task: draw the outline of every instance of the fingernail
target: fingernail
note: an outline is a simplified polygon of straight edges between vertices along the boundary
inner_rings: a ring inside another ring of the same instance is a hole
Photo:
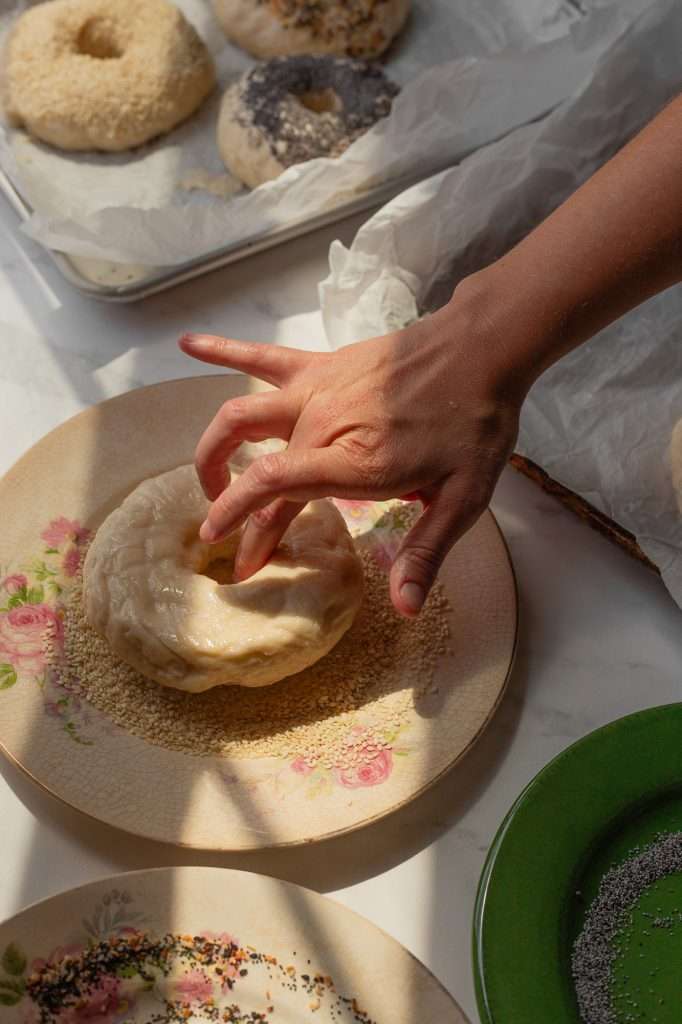
[[[200,339],[197,335],[190,333],[184,333],[180,339],[180,343],[191,346],[195,346],[201,343]]]
[[[206,543],[211,543],[218,539],[218,532],[207,519],[202,525],[199,532],[199,536],[202,541]]]
[[[408,581],[403,583],[400,589],[400,595],[408,611],[412,614],[418,614],[421,610],[424,604],[426,596],[423,588],[418,584],[412,581]]]

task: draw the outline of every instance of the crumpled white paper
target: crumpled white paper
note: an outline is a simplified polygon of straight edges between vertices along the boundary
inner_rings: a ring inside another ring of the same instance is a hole
[[[465,160],[460,166],[412,188],[382,210],[361,229],[349,251],[335,242],[331,254],[331,274],[320,290],[329,343],[334,347],[387,331],[446,301],[458,280],[496,258],[539,222],[682,88],[682,7],[677,0],[658,0],[611,46],[577,96],[536,124],[523,127]],[[644,304],[550,369],[532,389],[523,411],[518,450],[544,467],[555,478],[635,534],[642,549],[657,564],[674,599],[682,607],[682,518],[671,479],[669,450],[672,430],[682,415],[682,287],[675,287]]]
[[[219,72],[220,88],[195,117],[166,137],[136,151],[119,155],[67,154],[35,142],[21,132],[0,129],[0,162],[35,211],[25,230],[35,239],[54,249],[83,257],[156,267],[179,264],[247,239],[304,221],[360,195],[372,186],[390,180],[410,180],[452,163],[517,126],[541,116],[574,91],[612,38],[620,31],[633,10],[640,9],[650,0],[457,0],[416,0],[409,28],[387,60],[387,72],[404,87],[391,116],[358,141],[339,160],[317,160],[292,168],[276,181],[227,199],[181,185],[198,172],[216,177],[225,174],[214,140],[220,92],[252,62],[240,51],[225,42],[207,0],[178,0],[178,4],[210,46]],[[21,0],[0,0],[0,28],[6,29],[26,4]]]

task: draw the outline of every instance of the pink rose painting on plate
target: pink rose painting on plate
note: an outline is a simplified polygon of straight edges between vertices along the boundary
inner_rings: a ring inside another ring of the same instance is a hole
[[[371,759],[351,769],[337,770],[336,775],[340,784],[346,788],[354,789],[377,785],[382,783],[390,776],[393,766],[392,754],[390,749],[385,749]]]
[[[90,531],[77,521],[61,516],[50,522],[40,535],[45,546],[42,553],[19,571],[9,571],[0,577],[0,691],[9,691],[22,679],[32,680],[41,687],[46,713],[59,719],[68,735],[77,742],[90,742],[81,736],[77,719],[78,703],[60,687],[48,669],[46,657],[46,641],[58,650],[63,640],[63,623],[58,605],[59,597],[79,572]]]
[[[203,971],[198,968],[185,975],[173,984],[171,992],[174,1001],[184,1004],[205,1003],[212,997],[214,988],[212,979]]]
[[[129,1017],[130,1004],[123,994],[121,981],[115,977],[107,976],[89,991],[85,1005],[80,1007],[74,1007],[64,1010],[55,1017],[55,1024],[107,1024],[122,1024],[125,1017]]]
[[[68,520],[63,515],[50,522],[40,535],[50,549],[58,549],[69,541],[79,545],[86,544],[90,537],[90,531],[77,521]]]
[[[65,576],[69,578],[73,578],[77,575],[81,565],[81,551],[77,546],[73,545],[66,550],[62,559],[62,570]]]
[[[16,594],[28,586],[28,580],[26,576],[22,574],[13,574],[6,577],[0,581],[0,589],[11,595]]]
[[[39,669],[44,657],[44,637],[49,628],[58,629],[59,620],[54,609],[43,603],[20,605],[0,614],[0,659],[5,663],[10,663],[16,671],[23,668]]]
[[[350,790],[357,790],[380,785],[388,781],[394,771],[395,757],[406,757],[411,750],[402,743],[397,746],[400,729],[393,733],[385,733],[378,735],[369,727],[358,724],[351,729],[348,740],[352,742],[357,753],[357,762],[351,767],[324,768],[321,764],[308,761],[300,756],[289,763],[289,769],[308,783],[308,796],[315,797],[335,787],[340,787]]]
[[[335,499],[334,502],[343,516],[352,536],[362,540],[377,564],[382,570],[388,573],[406,534],[414,520],[416,510],[420,507],[418,502],[408,501],[385,503],[355,500]]]

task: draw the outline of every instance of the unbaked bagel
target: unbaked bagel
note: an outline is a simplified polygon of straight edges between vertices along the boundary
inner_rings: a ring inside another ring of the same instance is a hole
[[[201,543],[197,533],[209,507],[192,466],[185,466],[141,483],[99,528],[86,556],[83,578],[84,609],[90,625],[108,640],[116,655],[144,675],[164,685],[191,692],[200,692],[225,683],[253,687],[267,685],[307,668],[331,650],[352,623],[361,603],[363,590],[362,568],[342,516],[330,501],[313,501],[292,523],[271,561],[248,581],[232,584],[230,567],[239,537],[235,534],[218,546]]]
[[[193,113],[216,84],[211,56],[196,32],[174,5],[162,0],[51,0],[26,10],[10,33],[6,58],[5,103],[9,117],[39,139],[65,150],[119,151],[135,147],[170,130]]]
[[[214,8],[228,39],[259,59],[299,54],[320,53],[373,59],[383,53],[403,27],[410,9],[410,0],[213,0]]]
[[[336,157],[380,119],[390,113],[392,102],[398,90],[379,66],[347,58],[309,55],[274,59],[253,68],[228,89],[223,99],[218,125],[218,147],[227,169],[251,188],[277,177],[290,166],[318,157]]]

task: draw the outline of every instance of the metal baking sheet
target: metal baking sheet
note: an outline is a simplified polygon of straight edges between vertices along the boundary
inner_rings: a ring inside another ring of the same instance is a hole
[[[352,215],[378,207],[413,184],[453,164],[475,148],[508,131],[518,123],[541,115],[571,92],[581,78],[574,80],[566,69],[575,56],[569,43],[565,51],[542,47],[535,72],[528,77],[528,65],[537,62],[527,49],[542,43],[564,44],[571,26],[585,19],[596,0],[584,0],[585,6],[577,6],[575,0],[533,0],[529,10],[528,0],[485,0],[480,6],[452,5],[449,0],[415,0],[411,22],[394,50],[391,71],[394,79],[404,85],[414,79],[415,73],[449,65],[453,59],[466,57],[453,82],[462,98],[453,129],[456,141],[446,146],[440,143],[444,124],[434,114],[438,138],[426,140],[417,132],[418,159],[395,169],[394,176],[376,185],[368,175],[364,192],[340,187],[338,202],[321,200],[316,213],[289,211],[280,227],[265,226],[262,217],[254,218],[254,227],[223,245],[215,235],[204,252],[187,261],[151,266],[157,255],[139,256],[141,265],[109,261],[103,251],[99,260],[57,251],[60,241],[41,240],[64,277],[85,296],[116,302],[135,301]],[[0,189],[24,223],[41,211],[41,203],[8,165],[0,170]],[[196,0],[175,0],[190,19],[205,25],[208,7]],[[510,79],[494,62],[496,56],[506,51],[517,54]],[[0,14],[19,10],[24,0],[0,0]],[[472,54],[484,59],[493,54],[493,64],[483,70],[468,63]],[[439,91],[430,85],[427,93],[437,112]],[[243,53],[235,56],[235,69],[245,60]],[[539,88],[551,73],[551,87]],[[613,0],[599,0],[610,6],[618,6]],[[577,61],[587,59],[587,47]],[[510,83],[520,84],[521,96]],[[617,0],[625,5],[636,0]],[[429,140],[436,148],[429,153]]]
[[[130,303],[143,299],[277,245],[359,213],[375,209],[425,177],[446,167],[435,167],[412,175],[384,183],[361,196],[312,217],[304,215],[299,222],[276,229],[258,233],[184,264],[157,268],[107,262],[73,256],[47,249],[64,278],[81,293],[89,297],[107,302]],[[32,210],[5,172],[0,168],[0,190],[23,223],[32,216]]]

